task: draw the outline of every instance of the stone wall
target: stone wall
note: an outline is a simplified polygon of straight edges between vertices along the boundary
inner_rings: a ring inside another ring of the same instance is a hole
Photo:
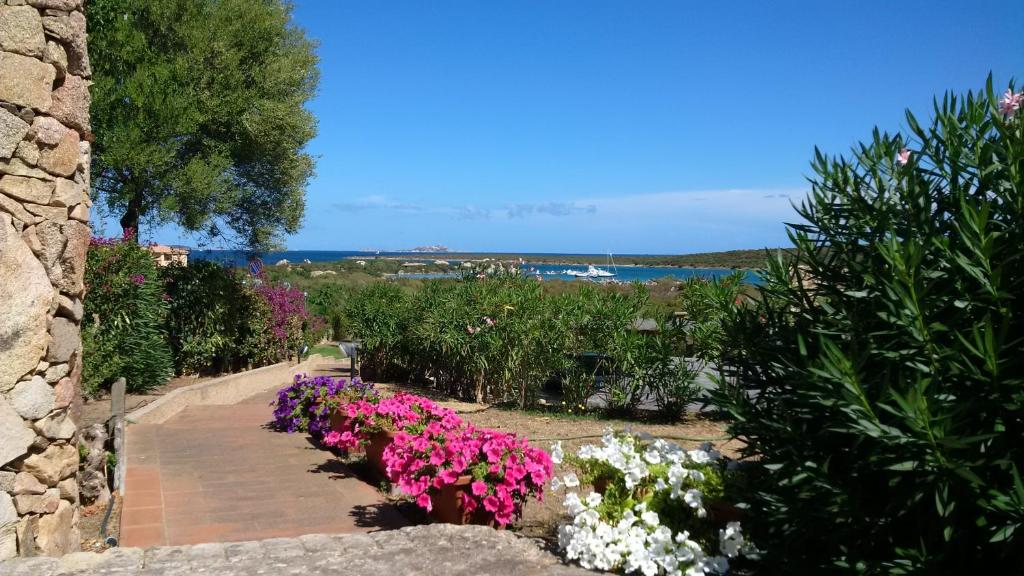
[[[82,368],[80,332],[85,257],[89,242],[89,79],[91,75],[82,0],[0,0],[0,560],[17,555],[57,555],[79,549],[77,472],[79,459],[75,420]]]

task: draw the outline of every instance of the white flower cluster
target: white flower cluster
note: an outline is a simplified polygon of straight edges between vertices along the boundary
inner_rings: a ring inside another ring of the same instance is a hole
[[[719,532],[719,543],[722,555],[709,557],[687,531],[676,533],[661,524],[659,516],[642,502],[613,520],[606,521],[598,510],[603,500],[601,494],[592,492],[582,499],[577,492],[568,492],[563,503],[572,521],[559,527],[559,544],[569,558],[585,568],[607,571],[619,570],[651,576],[662,574],[694,576],[727,572],[729,564],[727,558],[733,558],[748,548],[738,522],[732,522]],[[701,490],[694,488],[706,479],[699,467],[717,459],[719,454],[706,445],[697,450],[687,451],[676,444],[660,439],[643,443],[639,437],[628,434],[617,435],[609,430],[604,435],[600,446],[586,445],[578,451],[578,459],[604,462],[622,473],[626,487],[631,490],[644,482],[658,492],[668,491],[672,499],[681,499],[700,518],[706,517]],[[552,490],[578,487],[581,483],[574,472],[553,479]],[[560,443],[551,448],[552,459],[556,464],[562,461],[564,453]],[[650,466],[667,465],[668,473],[653,474]]]

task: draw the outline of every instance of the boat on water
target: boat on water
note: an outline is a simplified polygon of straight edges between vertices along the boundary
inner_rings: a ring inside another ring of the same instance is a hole
[[[581,278],[603,278],[614,277],[616,273],[596,267],[592,265],[589,265],[587,271],[582,271],[570,269],[563,270],[563,274],[570,276]]]

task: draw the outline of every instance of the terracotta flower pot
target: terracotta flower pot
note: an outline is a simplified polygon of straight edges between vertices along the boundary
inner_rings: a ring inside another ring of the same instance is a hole
[[[386,478],[386,466],[383,460],[383,453],[386,447],[392,443],[395,435],[393,432],[381,432],[371,436],[365,447],[366,459],[370,467],[382,477]]]
[[[437,522],[460,525],[470,524],[479,525],[487,525],[499,529],[505,528],[495,522],[492,515],[480,506],[471,512],[464,509],[459,495],[463,493],[470,494],[472,479],[471,475],[460,476],[454,484],[446,485],[431,495],[432,509],[430,513],[431,518]]]

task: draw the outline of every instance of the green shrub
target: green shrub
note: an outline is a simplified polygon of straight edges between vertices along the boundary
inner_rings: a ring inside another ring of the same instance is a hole
[[[87,394],[94,395],[120,377],[126,378],[128,392],[141,392],[164,383],[173,375],[172,356],[165,329],[168,306],[155,263],[149,251],[139,245],[130,237],[117,240],[94,239],[88,251],[85,274],[86,293],[82,326],[83,342],[83,388]]]
[[[586,287],[551,295],[535,280],[505,273],[495,273],[455,280],[429,282],[413,295],[390,283],[380,283],[356,292],[345,300],[344,315],[354,334],[362,339],[362,367],[367,377],[405,379],[431,385],[450,394],[482,402],[513,402],[522,408],[534,404],[544,383],[561,379],[566,406],[580,408],[596,391],[604,395],[610,410],[630,414],[646,396],[653,396],[665,414],[675,418],[697,393],[692,381],[696,373],[687,363],[674,360],[681,354],[684,342],[679,331],[665,327],[665,333],[652,336],[635,331],[633,324],[646,308],[647,292],[637,285],[629,294]],[[580,358],[594,352],[601,361],[587,363]],[[598,374],[604,387],[598,390]]]
[[[161,270],[169,297],[168,333],[174,356],[176,370],[180,373],[196,373],[204,371],[227,372],[273,361],[272,346],[266,337],[269,318],[266,305],[246,282],[244,276],[213,262],[198,260],[186,267],[172,266]]]
[[[908,112],[911,137],[874,132],[872,140],[855,148],[850,159],[816,154],[811,196],[798,210],[805,223],[791,225],[792,260],[775,259],[767,270],[761,295],[749,306],[732,308],[724,330],[732,382],[716,393],[716,400],[736,418],[730,430],[746,442],[765,470],[754,495],[755,542],[767,550],[767,572],[793,574],[834,572],[867,573],[1014,573],[1024,566],[1024,488],[1024,378],[1024,265],[1024,111],[1001,110],[990,84],[986,92],[938,100],[931,121],[923,126]]]

